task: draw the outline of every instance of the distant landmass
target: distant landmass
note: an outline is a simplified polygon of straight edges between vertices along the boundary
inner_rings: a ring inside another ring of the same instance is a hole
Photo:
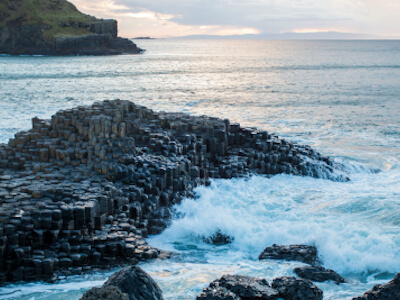
[[[154,39],[156,38],[148,37],[135,37],[131,39],[135,39],[146,40],[152,39]]]
[[[384,39],[385,37],[378,36],[374,35],[362,34],[347,33],[337,32],[317,32],[313,33],[294,33],[272,34],[257,34],[235,35],[222,36],[220,35],[191,35],[187,36],[173,37],[173,39],[270,39],[274,40],[297,39],[356,39]]]
[[[117,20],[109,20],[99,19],[79,12],[73,4],[65,0],[0,0],[0,54],[23,55],[102,55],[135,54],[142,52],[131,40],[117,37]]]

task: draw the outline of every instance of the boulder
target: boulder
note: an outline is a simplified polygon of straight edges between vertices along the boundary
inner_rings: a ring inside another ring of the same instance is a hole
[[[241,298],[224,287],[218,286],[219,287],[211,288],[212,287],[205,288],[201,294],[197,296],[196,300],[240,300]]]
[[[214,245],[224,245],[229,244],[233,242],[234,238],[221,232],[219,229],[217,232],[216,232],[212,235],[208,237],[204,237],[203,239],[206,243]]]
[[[96,288],[96,287],[86,292],[80,300],[129,300],[129,296],[125,293],[122,293],[120,289],[114,286],[108,286],[106,287]]]
[[[317,265],[320,263],[317,256],[317,250],[315,246],[301,245],[292,245],[288,246],[282,245],[278,245],[274,244],[273,246],[265,248],[263,252],[259,256],[259,260],[268,259],[281,259],[289,261],[298,261],[312,265]]]
[[[199,295],[197,299],[236,299],[229,293],[225,290],[229,291],[238,297],[238,299],[246,299],[251,300],[262,299],[269,300],[277,299],[278,295],[277,291],[270,287],[269,283],[264,279],[258,279],[247,276],[239,275],[223,275],[222,277],[214,281],[210,284],[209,288],[205,289],[202,294]]]
[[[106,295],[113,295],[121,298],[115,298],[116,299],[143,300],[163,300],[162,292],[154,280],[145,272],[140,267],[134,266],[130,266],[112,275],[105,283],[102,288],[95,288],[84,294],[83,298],[80,300],[93,299],[114,299],[114,298],[95,298],[96,294],[97,296]],[[124,298],[125,293],[127,298]],[[93,296],[94,298],[88,298]]]
[[[395,278],[386,284],[382,285],[375,285],[371,290],[366,292],[363,296],[354,298],[351,300],[362,300],[366,299],[371,300],[399,300],[400,298],[400,273],[399,273],[394,277]]]
[[[324,267],[320,266],[305,266],[303,267],[299,267],[294,269],[294,272],[300,277],[304,279],[306,279],[317,282],[322,282],[326,281],[331,280],[337,284],[344,283],[345,281],[343,277],[342,277],[334,271],[329,269],[325,269]]]
[[[276,289],[279,293],[279,297],[286,299],[295,300],[323,300],[323,292],[310,281],[305,279],[298,279],[294,277],[281,277],[273,280],[272,284],[272,288]]]

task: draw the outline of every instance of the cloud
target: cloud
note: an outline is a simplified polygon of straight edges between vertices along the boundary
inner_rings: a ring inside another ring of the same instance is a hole
[[[296,30],[307,29],[329,30],[336,29],[346,32],[365,33],[388,35],[399,35],[400,21],[398,14],[400,7],[400,1],[396,0],[297,0],[172,0],[99,0],[70,0],[82,11],[102,18],[116,18],[119,22],[120,34],[126,36],[143,36],[163,37],[196,34],[221,34],[270,33],[292,32]]]
[[[184,16],[178,13],[162,13],[167,10],[160,9],[163,12],[155,12],[140,4],[138,5],[129,6],[130,1],[117,1],[107,0],[97,1],[71,0],[82,12],[102,18],[113,18],[118,20],[119,24],[119,32],[121,36],[131,37],[138,36],[166,37],[177,36],[182,36],[190,34],[201,35],[231,35],[254,34],[261,33],[258,29],[245,26],[239,26],[206,22],[207,23],[187,22],[183,22]]]

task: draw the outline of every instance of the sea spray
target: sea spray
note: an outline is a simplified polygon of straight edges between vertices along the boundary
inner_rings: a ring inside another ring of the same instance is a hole
[[[32,117],[48,118],[58,110],[88,104],[101,99],[134,99],[138,104],[167,111],[179,111],[195,115],[206,115],[229,119],[244,125],[277,132],[280,136],[299,143],[310,145],[323,154],[343,162],[351,176],[351,183],[330,185],[328,181],[310,180],[310,189],[299,183],[301,191],[293,201],[309,196],[308,201],[315,203],[314,207],[304,211],[299,203],[296,210],[307,215],[332,213],[334,218],[326,221],[340,229],[342,222],[349,227],[349,236],[353,231],[347,220],[357,225],[360,245],[372,235],[380,233],[382,238],[387,237],[387,242],[397,244],[396,235],[399,224],[400,180],[399,115],[399,41],[190,41],[159,39],[140,42],[148,51],[142,56],[86,57],[0,57],[0,97],[0,142],[7,142],[17,131],[30,129]],[[275,276],[290,275],[296,263],[273,261],[259,262],[251,250],[241,251],[237,244],[215,247],[205,244],[195,231],[171,241],[155,237],[150,240],[164,249],[168,247],[180,253],[180,257],[161,262],[147,263],[143,266],[162,286],[166,300],[193,300],[203,287],[224,273],[239,273],[271,279]],[[343,274],[349,282],[345,284],[317,283],[324,291],[324,299],[348,299],[361,295],[377,283],[385,283],[394,276],[380,271],[367,273],[366,268],[359,267],[361,274]],[[52,290],[50,285],[34,284],[13,286],[17,290],[26,286],[27,294],[17,299],[80,299],[75,295],[79,285],[75,282],[70,285],[71,293]],[[334,239],[325,254],[317,243],[326,267],[330,255],[340,250]],[[279,176],[283,186],[288,185],[287,189],[299,189],[288,181],[286,176]],[[359,263],[359,256],[347,257],[349,265]],[[371,174],[370,165],[385,171],[378,174]],[[29,294],[30,286],[37,286],[41,293]],[[286,217],[297,214],[282,211],[276,213]],[[347,244],[350,254],[355,246],[354,240]],[[398,257],[392,246],[388,253]],[[372,260],[382,255],[375,251]],[[224,190],[213,194],[218,198]],[[269,229],[267,221],[261,229]],[[370,253],[365,249],[359,253]]]
[[[248,179],[214,180],[210,187],[200,187],[196,189],[197,198],[185,200],[175,207],[176,217],[171,226],[159,236],[154,237],[149,241],[152,245],[185,252],[183,245],[193,244],[206,259],[215,259],[216,253],[229,251],[236,254],[220,257],[225,261],[232,259],[238,261],[238,257],[255,260],[264,247],[274,244],[308,244],[316,246],[324,265],[343,274],[379,272],[396,273],[400,268],[399,236],[400,230],[391,224],[399,222],[397,215],[400,209],[400,203],[396,202],[398,172],[383,172],[378,174],[368,173],[354,174],[354,181],[346,183],[286,175],[280,175],[269,178],[254,176]],[[219,249],[205,244],[203,240],[203,236],[210,236],[218,230],[234,238],[233,243]],[[375,176],[375,184],[371,186],[371,176]],[[382,190],[385,190],[385,199],[382,199]]]

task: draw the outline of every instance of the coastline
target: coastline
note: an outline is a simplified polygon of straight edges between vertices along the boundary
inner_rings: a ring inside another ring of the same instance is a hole
[[[391,108],[389,82],[380,85],[383,97],[368,97],[356,103],[343,88],[334,91],[341,100],[332,102],[329,96],[316,87],[298,88],[310,82],[313,77],[306,74],[317,74],[323,88],[324,74],[329,77],[336,73],[342,74],[343,81],[348,80],[346,74],[351,73],[354,82],[358,74],[363,74],[371,79],[383,72],[388,74],[397,71],[378,66],[367,73],[357,67],[354,72],[349,64],[347,71],[333,70],[306,72],[303,83],[291,87],[294,93],[287,101],[281,102],[285,91],[270,82],[256,80],[248,81],[242,76],[238,76],[245,86],[256,87],[246,91],[246,97],[234,95],[242,89],[220,93],[218,81],[206,87],[214,94],[206,94],[201,88],[202,81],[194,81],[191,87],[197,94],[189,95],[181,93],[187,87],[179,72],[168,72],[167,86],[164,81],[157,82],[159,69],[152,66],[153,57],[138,57],[81,58],[70,68],[65,68],[64,64],[68,59],[54,58],[54,64],[62,64],[57,68],[48,68],[51,74],[37,74],[45,71],[40,66],[42,59],[10,59],[2,66],[19,65],[14,76],[6,67],[3,95],[7,116],[3,117],[3,128],[12,128],[3,132],[3,142],[22,128],[29,128],[30,118],[38,114],[46,118],[64,105],[70,107],[90,103],[92,97],[96,99],[113,98],[137,99],[141,105],[174,111],[179,111],[231,118],[243,124],[265,129],[273,128],[283,136],[307,144],[342,161],[351,176],[352,182],[335,184],[329,181],[297,176],[284,175],[247,179],[219,180],[209,187],[196,190],[196,200],[189,199],[185,207],[177,206],[180,212],[190,216],[195,208],[204,212],[195,215],[185,223],[174,220],[173,230],[165,235],[151,237],[148,241],[152,246],[173,251],[175,245],[159,241],[170,241],[179,245],[196,246],[200,249],[193,254],[203,260],[201,252],[205,250],[209,253],[206,260],[213,259],[208,266],[159,262],[153,267],[151,262],[145,264],[158,283],[162,282],[168,299],[175,299],[187,293],[169,289],[183,289],[185,283],[179,281],[183,277],[164,279],[170,273],[162,269],[173,271],[190,268],[197,279],[209,269],[237,270],[236,274],[253,275],[245,268],[239,268],[234,260],[227,266],[222,266],[218,256],[243,255],[244,259],[236,262],[242,266],[247,262],[257,277],[266,278],[292,274],[274,264],[265,264],[261,273],[259,264],[245,259],[248,253],[259,253],[259,249],[251,251],[253,243],[246,238],[261,239],[265,245],[283,241],[312,243],[318,240],[318,249],[322,251],[325,265],[353,280],[352,287],[346,285],[336,290],[328,284],[321,285],[325,295],[334,299],[347,299],[370,289],[373,285],[390,279],[382,272],[389,272],[391,277],[398,269],[395,244],[398,230],[387,228],[397,220],[396,192],[395,187],[398,170],[394,164],[398,155],[394,124],[384,110],[373,106],[372,98],[389,100],[384,104]],[[116,72],[105,76],[107,80],[98,80],[106,68],[93,68],[78,76],[72,70],[84,62],[122,62],[126,64],[132,60],[132,72],[124,74]],[[212,228],[219,228],[235,237],[235,242],[224,250],[205,247],[200,239],[190,239],[191,235],[199,236],[212,233]],[[228,224],[212,221],[211,217],[215,215],[207,211],[207,197],[216,198],[211,203],[219,209],[227,223],[237,220],[242,228],[234,228]],[[258,98],[257,93],[265,83],[278,92],[271,100],[268,93],[263,94],[263,102],[255,102]],[[30,115],[6,101],[18,96],[18,103],[30,111]],[[287,72],[281,71],[291,81],[287,73],[305,73],[290,65]],[[133,65],[142,59],[146,61],[146,68],[136,69]],[[54,93],[45,95],[46,81],[54,87]],[[158,54],[169,52],[168,44],[160,43],[162,47]],[[214,274],[203,286],[222,275],[216,270]],[[378,174],[370,174],[370,167],[381,169]],[[235,211],[239,194],[241,198],[240,211]],[[211,77],[202,73],[200,68],[195,68],[205,80]],[[272,234],[282,234],[277,240],[266,236]],[[370,118],[363,117],[371,111],[377,112]],[[163,94],[163,98],[155,98],[156,90]],[[241,89],[240,82],[227,81]],[[35,72],[26,64],[27,60],[36,68]],[[173,91],[167,90],[172,82],[176,84]],[[307,119],[303,117],[305,111],[314,118]],[[304,62],[304,69],[316,69]],[[385,116],[384,123],[380,123],[378,115]],[[252,191],[242,194],[242,190],[248,190],[247,181]],[[280,106],[285,104],[285,113],[280,113]],[[370,94],[370,89],[364,89],[362,95]],[[339,249],[330,249],[332,243],[338,245]],[[79,77],[78,86],[70,87]],[[292,232],[297,232],[299,237],[292,237]],[[301,95],[299,103],[292,102]],[[293,201],[300,201],[299,205],[293,206]],[[137,78],[138,72],[146,81]],[[59,71],[65,75],[54,77]],[[264,205],[273,211],[264,211]],[[253,234],[252,229],[257,229],[258,235]],[[235,72],[224,68],[219,71]],[[91,90],[90,96],[86,90],[88,86]],[[348,103],[358,108],[350,109]],[[208,42],[203,48],[211,48]],[[209,97],[205,105],[202,99]],[[304,232],[299,232],[296,228],[303,228]],[[71,295],[77,289],[73,285]],[[121,89],[114,90],[117,83]],[[204,234],[203,226],[209,228]],[[296,43],[296,49],[303,44]],[[237,105],[234,111],[230,105]],[[260,43],[265,48],[268,43]],[[174,61],[182,57],[174,56]],[[189,204],[194,208],[188,211]],[[41,284],[31,285],[40,288]],[[128,82],[129,88],[123,88]],[[14,122],[8,124],[8,118]],[[160,55],[159,63],[164,57]],[[321,99],[319,104],[314,100]]]
[[[271,175],[282,173],[328,178],[343,181],[348,179],[335,171],[341,167],[308,147],[292,144],[271,134],[241,127],[226,120],[203,117],[192,117],[184,114],[158,113],[144,107],[136,106],[132,102],[116,100],[95,103],[92,107],[83,107],[59,112],[49,121],[33,118],[33,130],[18,133],[8,144],[1,147],[1,196],[2,200],[1,253],[3,259],[1,281],[55,280],[54,273],[59,270],[72,274],[78,274],[96,267],[108,268],[117,264],[158,257],[162,252],[148,246],[144,238],[149,234],[157,234],[167,227],[171,214],[170,207],[184,198],[193,196],[193,188],[207,183],[209,178],[228,178],[239,177],[251,173]]]

